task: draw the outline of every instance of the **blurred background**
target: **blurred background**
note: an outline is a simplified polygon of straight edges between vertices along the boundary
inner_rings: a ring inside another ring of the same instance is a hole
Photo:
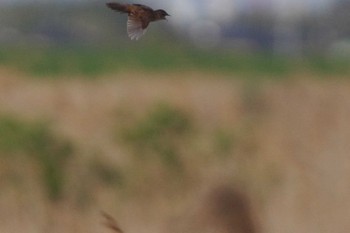
[[[147,0],[136,2],[165,10],[171,15],[168,20],[151,24],[146,34],[138,41],[130,41],[126,32],[127,17],[107,8],[102,0],[0,0],[0,232],[8,233],[67,232],[114,232],[106,226],[102,211],[112,216],[126,233],[144,233],[153,232],[172,233],[185,232],[258,233],[333,232],[346,233],[350,231],[350,156],[350,2],[346,0],[182,0],[167,1]]]

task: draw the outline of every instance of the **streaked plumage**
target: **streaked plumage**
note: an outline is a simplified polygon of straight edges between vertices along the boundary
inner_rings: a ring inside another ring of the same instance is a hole
[[[124,4],[113,2],[107,4],[108,7],[119,12],[128,14],[127,27],[127,32],[129,37],[133,40],[137,40],[143,35],[144,35],[150,22],[161,20],[165,20],[169,14],[165,11],[161,9],[155,10],[147,6],[139,4]]]

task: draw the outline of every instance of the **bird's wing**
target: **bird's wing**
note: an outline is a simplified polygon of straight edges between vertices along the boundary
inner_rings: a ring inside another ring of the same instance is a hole
[[[148,11],[153,11],[153,9],[145,5],[139,4],[133,4],[131,5],[135,6],[139,8],[143,8],[141,9]]]
[[[131,39],[132,40],[138,40],[141,36],[145,34],[147,29],[147,25],[145,26],[142,21],[135,17],[131,15],[128,17],[127,24],[127,31],[128,35]]]
[[[106,3],[107,6],[112,9],[116,11],[118,11],[124,13],[129,13],[129,5],[127,4],[122,4],[114,2],[113,2]]]

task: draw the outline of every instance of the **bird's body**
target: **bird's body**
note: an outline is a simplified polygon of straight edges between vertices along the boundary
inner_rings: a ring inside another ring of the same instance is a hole
[[[112,9],[118,11],[122,13],[128,13],[127,30],[129,36],[132,40],[134,39],[138,40],[141,36],[145,34],[147,28],[150,22],[166,19],[165,17],[170,15],[162,9],[157,10],[153,10],[153,9],[147,6],[139,4],[123,4],[114,2],[112,3],[107,3],[107,6]]]

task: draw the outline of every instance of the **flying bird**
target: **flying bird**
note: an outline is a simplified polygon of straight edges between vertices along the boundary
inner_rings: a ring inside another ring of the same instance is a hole
[[[166,20],[166,16],[170,16],[166,11],[162,9],[154,10],[147,6],[139,4],[126,4],[111,2],[106,4],[108,7],[119,12],[128,14],[127,27],[127,32],[129,37],[133,40],[137,40],[143,35],[144,35],[150,22],[161,20]]]

